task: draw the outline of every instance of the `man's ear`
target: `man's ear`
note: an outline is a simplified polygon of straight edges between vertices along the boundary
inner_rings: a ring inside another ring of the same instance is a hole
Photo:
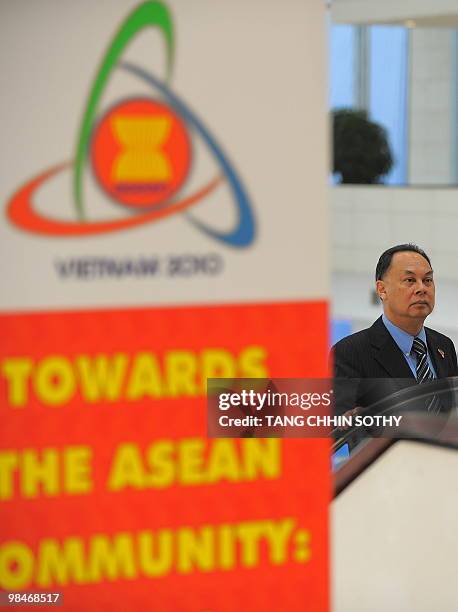
[[[386,299],[386,291],[385,284],[383,280],[377,280],[376,283],[376,291],[378,295],[382,302]]]

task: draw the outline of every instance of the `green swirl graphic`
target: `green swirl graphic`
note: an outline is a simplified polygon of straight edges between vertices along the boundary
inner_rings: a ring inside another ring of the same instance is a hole
[[[172,71],[174,55],[174,35],[172,18],[168,9],[161,1],[147,1],[139,6],[127,17],[114,37],[102,61],[91,88],[87,104],[83,116],[76,150],[73,183],[73,190],[77,216],[81,222],[85,220],[85,215],[83,197],[83,172],[88,153],[88,148],[91,132],[99,101],[103,92],[110,74],[129,41],[141,30],[148,26],[158,27],[164,36],[167,62],[166,71],[166,82],[170,81]]]

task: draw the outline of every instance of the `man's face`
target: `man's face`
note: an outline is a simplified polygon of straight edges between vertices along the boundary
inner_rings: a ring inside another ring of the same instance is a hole
[[[426,259],[417,253],[408,251],[395,253],[392,258],[390,266],[384,276],[383,280],[376,281],[377,293],[382,300],[385,314],[394,324],[400,327],[409,326],[416,322],[421,326],[426,317],[432,312],[435,304],[435,288],[432,270]]]

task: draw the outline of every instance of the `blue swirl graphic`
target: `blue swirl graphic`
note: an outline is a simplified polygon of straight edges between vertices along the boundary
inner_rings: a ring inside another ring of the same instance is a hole
[[[227,179],[233,196],[237,206],[238,222],[234,230],[226,233],[217,231],[188,213],[187,217],[196,227],[206,234],[215,239],[234,247],[245,247],[250,245],[255,236],[255,221],[249,198],[236,172],[221,148],[201,121],[179,97],[175,94],[161,81],[150,73],[135,65],[127,62],[117,64],[122,69],[134,74],[148,83],[161,92],[165,99],[183,119],[190,126],[200,135],[209,148]]]

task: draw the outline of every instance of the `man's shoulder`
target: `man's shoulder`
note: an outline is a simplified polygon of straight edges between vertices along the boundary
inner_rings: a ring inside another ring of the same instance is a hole
[[[453,343],[452,339],[438,331],[434,329],[427,327],[425,327],[427,338],[432,338],[435,342],[436,344],[441,343],[445,345],[449,345],[454,346]]]
[[[360,350],[365,347],[368,347],[377,336],[378,334],[387,332],[380,317],[374,323],[371,327],[358,331],[343,338],[336,343],[333,347],[333,351],[342,352],[353,349]]]
[[[377,375],[377,371],[372,368],[373,362],[373,344],[380,344],[383,340],[380,335],[384,332],[378,327],[384,324],[379,319],[370,328],[364,329],[343,338],[334,345],[331,352],[331,357],[333,365],[335,378],[365,378]]]
[[[367,328],[354,333],[347,336],[338,341],[333,347],[333,351],[338,351],[356,347],[369,342],[369,330],[372,328]]]
[[[425,327],[428,345],[437,361],[438,353],[441,357],[440,363],[444,364],[445,368],[440,366],[443,371],[443,376],[458,376],[458,363],[456,351],[454,344],[451,338],[433,329]]]

